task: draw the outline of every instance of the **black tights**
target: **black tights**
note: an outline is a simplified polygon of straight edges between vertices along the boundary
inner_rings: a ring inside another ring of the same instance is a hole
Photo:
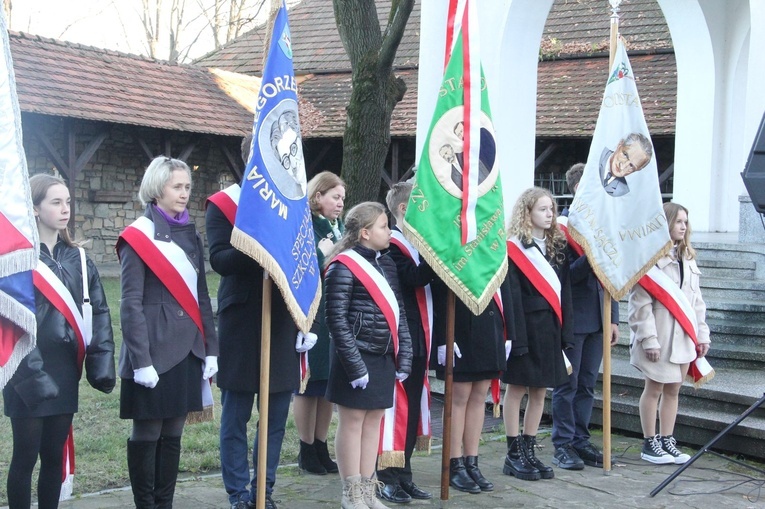
[[[57,509],[62,481],[62,468],[63,448],[71,426],[73,414],[65,414],[38,418],[11,418],[13,441],[13,453],[8,473],[7,486],[9,509],[28,509],[31,504],[31,489],[32,473],[39,455],[40,461],[40,468],[37,491],[39,509]]]
[[[181,437],[186,419],[186,415],[181,417],[151,420],[133,420],[133,427],[130,439],[132,441],[157,441],[161,436],[166,437]]]

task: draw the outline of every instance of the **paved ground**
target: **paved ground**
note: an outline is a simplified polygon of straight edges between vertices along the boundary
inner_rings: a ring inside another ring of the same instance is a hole
[[[414,502],[408,507],[493,508],[527,507],[532,508],[686,508],[765,508],[765,483],[763,474],[743,469],[713,455],[705,454],[653,499],[648,494],[675,471],[674,467],[650,465],[639,459],[639,439],[614,436],[612,446],[616,461],[609,476],[601,470],[587,467],[583,471],[573,472],[555,469],[555,479],[530,482],[517,480],[500,473],[506,447],[504,439],[498,432],[486,432],[480,451],[482,472],[497,485],[493,493],[470,495],[450,490],[450,500],[442,503],[439,499],[440,451],[436,448],[431,455],[414,456],[413,465],[416,483],[434,492],[436,499],[428,502]],[[280,467],[274,499],[280,509],[335,508],[339,507],[340,483],[337,474],[324,476],[300,475],[295,464]],[[182,480],[177,486],[175,507],[207,509],[229,507],[219,474]],[[61,509],[132,508],[132,493],[128,488],[84,496],[60,504]],[[539,456],[548,463],[552,454],[548,437],[540,443],[544,447]]]

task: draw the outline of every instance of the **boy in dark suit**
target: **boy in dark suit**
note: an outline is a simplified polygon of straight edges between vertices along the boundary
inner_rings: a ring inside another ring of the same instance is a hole
[[[585,255],[580,256],[569,244],[568,249],[571,286],[574,314],[574,347],[565,351],[573,369],[568,382],[555,388],[552,399],[553,425],[552,438],[555,449],[553,464],[563,469],[580,470],[586,465],[597,467],[603,466],[603,454],[589,441],[590,435],[588,430],[594,398],[594,389],[603,355],[602,320],[603,289],[592,270]],[[571,192],[575,193],[584,170],[584,164],[579,163],[572,166],[566,173],[567,183]],[[618,341],[619,304],[612,300],[610,333],[612,346]],[[561,215],[567,216],[569,211],[565,208]]]

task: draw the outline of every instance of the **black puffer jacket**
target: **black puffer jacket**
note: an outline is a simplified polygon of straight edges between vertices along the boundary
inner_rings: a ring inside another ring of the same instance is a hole
[[[359,351],[380,355],[384,355],[393,351],[392,336],[384,315],[362,283],[341,263],[332,263],[328,268],[325,278],[326,310],[326,322],[339,358],[350,380],[354,380],[363,377],[367,372]],[[412,360],[411,338],[408,329],[404,305],[400,290],[395,263],[387,254],[381,254],[362,246],[357,246],[353,249],[366,259],[386,278],[394,293],[399,304],[399,347],[396,365],[399,372],[410,373]]]
[[[77,362],[78,340],[74,331],[63,316],[39,291],[35,290],[37,326],[37,347],[24,359],[4,390],[5,414],[11,417],[40,417],[63,414],[76,413],[78,406],[78,390],[80,375],[80,367]],[[85,370],[88,382],[97,390],[107,393],[111,392],[116,383],[113,335],[109,310],[98,272],[92,261],[87,259],[87,278],[92,309],[92,338],[85,355]],[[83,300],[81,263],[79,250],[59,241],[54,248],[52,256],[42,244],[40,258],[63,283],[80,309]]]

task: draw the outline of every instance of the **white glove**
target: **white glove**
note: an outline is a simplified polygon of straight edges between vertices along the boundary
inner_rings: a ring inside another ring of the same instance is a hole
[[[366,374],[362,377],[357,379],[350,382],[350,383],[353,389],[358,388],[365,389],[369,381],[369,376],[370,375]]]
[[[409,375],[408,373],[400,372],[397,371],[395,375],[397,380],[401,382],[403,382],[407,379]]]
[[[134,381],[138,384],[151,389],[155,388],[159,380],[159,377],[155,368],[151,364],[150,366],[134,370]]]
[[[320,240],[317,247],[322,253],[325,257],[329,255],[334,246],[334,242],[330,239],[325,237]]]
[[[206,356],[204,361],[203,368],[203,380],[207,380],[213,377],[218,371],[218,367],[217,356]]]
[[[506,342],[505,340],[505,350],[506,360],[508,360],[512,349],[512,342],[511,340],[507,340]]]
[[[446,345],[438,346],[437,355],[437,361],[439,365],[446,366]],[[454,362],[456,362],[456,358],[462,358],[461,352],[459,348],[457,343],[455,341],[453,349],[454,358],[455,356]]]
[[[315,334],[310,332],[305,334],[300,330],[297,335],[295,347],[297,352],[301,353],[306,352],[312,348],[316,343],[319,337]]]

